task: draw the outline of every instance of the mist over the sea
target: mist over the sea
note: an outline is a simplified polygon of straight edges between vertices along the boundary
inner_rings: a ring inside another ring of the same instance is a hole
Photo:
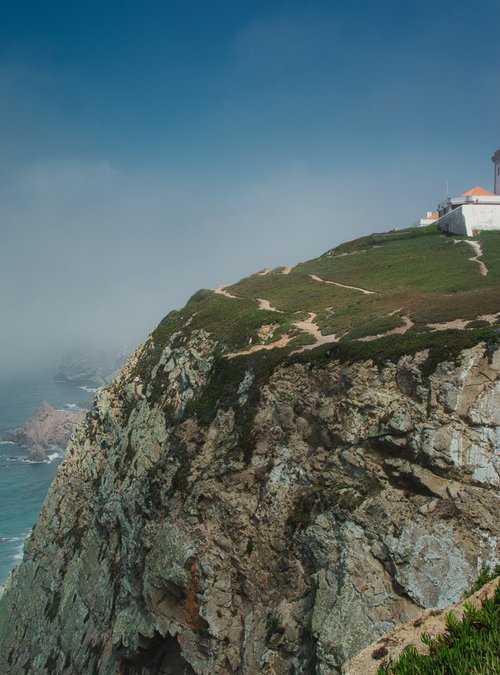
[[[165,173],[115,168],[104,160],[93,162],[51,160],[29,163],[12,176],[3,173],[0,189],[0,219],[2,230],[0,254],[0,308],[1,324],[0,377],[54,365],[67,350],[80,343],[118,350],[138,345],[169,310],[183,305],[196,290],[234,281],[261,268],[292,264],[316,255],[348,239],[372,232],[406,226],[420,215],[417,203],[425,203],[432,190],[425,180],[411,194],[412,205],[403,188],[389,193],[384,184],[402,184],[397,168],[381,167],[383,174],[374,181],[360,171],[352,176],[317,175],[305,166],[297,165],[251,179],[244,187],[228,179],[211,181],[203,177],[179,180]],[[415,177],[418,171],[408,166],[408,175]],[[358,185],[362,185],[363,199],[359,198]]]

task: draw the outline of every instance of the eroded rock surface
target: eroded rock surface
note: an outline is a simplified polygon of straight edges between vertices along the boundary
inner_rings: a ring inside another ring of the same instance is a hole
[[[328,359],[310,363],[290,362],[280,366],[268,377],[259,379],[251,361],[242,360],[232,401],[223,405],[212,394],[228,384],[217,380],[217,362],[224,350],[203,331],[194,331],[190,337],[174,336],[161,351],[151,339],[136,353],[116,380],[98,393],[94,408],[77,429],[26,548],[24,561],[14,572],[0,601],[0,672],[171,674],[338,673],[342,664],[399,623],[414,620],[426,607],[444,607],[458,600],[484,564],[496,564],[498,526],[500,351],[490,354],[482,344],[463,352],[455,362],[442,362],[429,377],[425,370],[427,352],[377,364],[371,361],[343,364]]]
[[[423,611],[414,621],[395,628],[388,634],[342,665],[342,675],[377,675],[382,664],[387,668],[387,663],[396,662],[401,656],[404,650],[411,645],[421,654],[429,655],[429,648],[420,638],[425,633],[429,635],[434,639],[447,631],[446,615],[451,612],[459,622],[463,620],[466,603],[480,609],[486,600],[494,598],[499,582],[498,578],[487,584],[471,596],[445,609],[431,609]]]

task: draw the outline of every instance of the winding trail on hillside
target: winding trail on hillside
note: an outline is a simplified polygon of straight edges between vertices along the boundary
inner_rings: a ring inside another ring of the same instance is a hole
[[[470,261],[477,263],[479,267],[480,274],[483,276],[487,276],[489,271],[486,265],[483,261],[478,259],[483,256],[483,253],[481,245],[478,241],[474,240],[461,240],[453,239],[454,243],[458,244],[463,242],[469,245],[474,249],[475,255],[467,259]]]
[[[326,284],[330,284],[349,289],[358,291],[364,294],[376,294],[376,292],[364,288],[348,285],[333,281],[325,280],[313,274],[309,274],[309,277],[315,281]]]
[[[366,336],[357,339],[360,341],[372,341],[384,337],[395,334],[404,334],[411,328],[415,325],[410,316],[408,315],[404,315],[400,317],[403,319],[404,323],[403,325],[379,334],[372,336]],[[388,316],[393,316],[396,312],[391,312]]]
[[[232,294],[228,291],[226,290],[227,286],[228,285],[223,285],[213,289],[214,294],[215,293],[232,299],[243,299],[242,297],[236,296]]]
[[[335,343],[339,341],[337,334],[323,335],[317,323],[315,322],[316,314],[311,311],[307,320],[295,322],[294,326],[314,337],[315,342],[309,345],[306,345],[291,353],[294,354],[313,349],[318,346],[331,343]]]
[[[321,330],[315,320],[317,314],[310,312],[307,320],[294,322],[294,326],[300,330],[312,336],[314,340],[313,344],[305,345],[292,352],[291,355],[314,349],[321,345],[333,343],[337,343],[339,339],[336,334],[322,335]],[[226,354],[226,357],[230,359],[240,356],[248,355],[260,351],[286,347],[292,338],[286,334],[281,338],[271,343],[254,345],[246,349]]]
[[[472,262],[476,262],[479,266],[480,270],[480,275],[487,276],[489,271],[487,267],[483,261],[478,259],[483,256],[482,248],[479,242],[470,240],[466,242],[473,248],[475,252],[475,256],[469,258],[468,260]]]
[[[493,314],[478,315],[473,319],[463,319],[459,318],[451,321],[438,323],[429,323],[428,325],[433,331],[454,329],[459,330],[464,330],[471,321],[485,321],[491,325],[495,324],[500,317],[500,312]]]
[[[213,293],[232,299],[243,300],[245,298],[231,294],[227,289],[227,285],[223,285],[213,289]],[[258,301],[259,309],[279,313],[283,313],[283,311],[278,309],[271,305],[270,301],[262,298],[254,298]]]
[[[470,319],[462,319],[458,318],[447,322],[435,323],[429,323],[428,325],[433,331],[454,329],[459,330],[464,330]]]
[[[283,313],[283,311],[278,309],[271,305],[269,300],[264,299],[260,298],[257,298],[259,305],[259,309],[264,310],[280,313]]]
[[[254,345],[244,350],[228,353],[224,355],[228,358],[231,359],[235,358],[239,356],[249,355],[256,352],[261,351],[269,350],[277,348],[281,348],[285,347],[289,343],[291,339],[289,335],[284,335],[279,339],[271,343],[267,344],[260,344]]]

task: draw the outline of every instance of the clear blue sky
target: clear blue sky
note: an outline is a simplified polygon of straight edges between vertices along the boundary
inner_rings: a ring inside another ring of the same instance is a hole
[[[500,141],[498,35],[500,4],[494,0],[474,2],[342,2],[252,1],[67,2],[34,2],[4,3],[0,18],[2,28],[0,54],[4,71],[19,71],[6,86],[4,131],[12,131],[7,151],[30,157],[39,155],[105,157],[111,162],[157,164],[179,171],[206,171],[245,178],[245,172],[283,162],[300,160],[322,168],[355,167],[358,163],[417,149],[456,155],[458,145],[471,162]],[[17,132],[21,120],[31,127],[21,138]]]
[[[0,228],[4,244],[0,258],[5,282],[14,275],[14,263],[25,264],[23,295],[3,296],[1,310],[13,320],[21,304],[27,317],[37,310],[64,336],[83,327],[72,313],[60,316],[47,300],[64,291],[97,333],[139,340],[168,309],[183,302],[196,288],[230,281],[264,266],[292,263],[317,254],[339,242],[378,229],[407,226],[442,198],[447,179],[456,194],[475,184],[492,185],[491,153],[500,146],[500,70],[498,52],[499,0],[414,2],[254,1],[73,2],[4,2],[0,14]],[[29,321],[20,327],[27,334]]]

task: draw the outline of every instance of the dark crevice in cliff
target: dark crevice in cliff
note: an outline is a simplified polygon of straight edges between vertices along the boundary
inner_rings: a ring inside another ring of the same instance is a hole
[[[195,671],[191,667],[187,661],[182,657],[181,648],[177,639],[168,634],[164,636],[157,632],[151,639],[142,635],[139,636],[140,641],[137,653],[125,659],[122,668],[122,675],[195,675]]]

